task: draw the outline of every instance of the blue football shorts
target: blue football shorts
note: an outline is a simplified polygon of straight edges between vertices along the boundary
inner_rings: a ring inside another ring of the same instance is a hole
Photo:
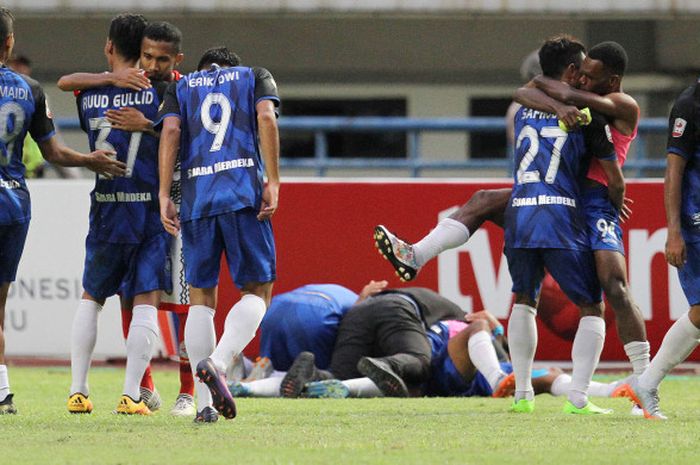
[[[624,256],[624,245],[622,239],[622,232],[619,222],[619,211],[613,206],[608,197],[608,191],[606,187],[602,186],[598,187],[585,189],[583,196],[584,208],[588,230],[590,244],[592,251],[603,250],[607,250],[620,253]]]
[[[5,225],[0,225],[0,284],[5,283],[12,282],[16,279],[16,275],[19,263],[25,244],[29,226],[29,220],[24,222]]]
[[[679,281],[690,306],[696,305],[700,304],[700,242],[694,242],[690,243],[686,242],[686,246],[687,260],[683,267],[678,269]]]
[[[225,253],[231,277],[238,288],[243,288],[246,284],[256,282],[261,283],[274,281],[276,277],[276,262],[275,247],[271,221],[257,221],[257,211],[251,208],[188,221],[181,224],[185,262],[186,279],[193,288],[212,288],[218,284],[221,254]]]

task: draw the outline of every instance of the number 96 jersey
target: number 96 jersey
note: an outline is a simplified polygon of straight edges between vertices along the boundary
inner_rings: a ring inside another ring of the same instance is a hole
[[[555,115],[522,107],[515,116],[515,129],[516,137],[514,185],[505,216],[505,243],[508,248],[548,248],[579,250],[590,250],[587,228],[581,201],[580,186],[592,156],[602,160],[616,160],[614,146],[606,135],[607,131],[605,120],[599,115],[594,115],[591,124],[568,132],[560,128]]]
[[[137,109],[149,120],[155,120],[160,102],[156,88],[136,91],[108,86],[82,91],[77,98],[79,116],[82,129],[87,133],[91,150],[107,150],[116,152],[116,158],[126,164],[126,175],[121,177],[97,176],[95,187],[91,193],[90,236],[101,241],[113,243],[139,243],[163,230],[160,220],[158,200],[158,141],[154,136],[140,132],[131,132],[113,128],[105,115],[106,111],[129,107]],[[163,90],[166,84],[153,82]]]
[[[263,167],[257,137],[256,103],[265,99],[278,103],[277,89],[274,80],[268,71],[262,68],[234,67],[221,68],[215,65],[211,69],[192,73],[184,77],[176,84],[171,84],[164,98],[164,103],[159,115],[159,123],[167,117],[176,117],[180,119],[181,135],[180,148],[182,201],[179,219],[186,221],[219,215],[247,208],[259,209],[261,203]]]

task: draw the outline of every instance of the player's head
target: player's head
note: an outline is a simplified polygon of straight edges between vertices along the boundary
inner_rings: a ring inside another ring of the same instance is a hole
[[[215,64],[221,67],[230,67],[239,66],[241,62],[240,57],[226,47],[222,46],[208,49],[202,56],[197,67],[197,71],[208,69]]]
[[[23,55],[18,55],[13,57],[8,61],[8,65],[13,71],[29,76],[31,75],[32,67],[32,62],[27,56]]]
[[[546,40],[539,50],[538,54],[543,74],[548,77],[555,79],[564,81],[572,85],[578,81],[579,77],[579,70],[585,55],[585,46],[579,41],[570,35],[562,34]]]
[[[138,61],[140,54],[143,35],[147,22],[144,16],[136,14],[124,13],[118,15],[112,19],[109,30],[108,39],[105,48],[105,53],[111,65],[113,57],[118,57],[123,61],[130,64]]]
[[[14,16],[9,9],[0,6],[0,38],[2,41],[2,49],[0,57],[1,61],[6,61],[11,56],[14,45]]]
[[[182,35],[181,31],[173,25],[167,22],[153,22],[148,24],[144,31],[141,46],[140,65],[148,74],[152,79],[167,81],[171,80],[173,70],[182,62],[184,55],[181,51]]]
[[[622,78],[625,72],[628,60],[626,52],[622,46],[618,43],[610,41],[605,41],[591,48],[581,67],[581,88],[588,91],[603,95],[613,92],[619,91]]]

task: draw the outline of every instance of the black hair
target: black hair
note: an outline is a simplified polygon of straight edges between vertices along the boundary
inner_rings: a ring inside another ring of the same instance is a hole
[[[13,33],[14,16],[10,10],[4,7],[0,7],[0,40],[6,39],[9,35]]]
[[[619,43],[611,41],[607,41],[596,45],[589,50],[588,55],[590,59],[601,61],[606,69],[613,74],[623,76],[627,67],[628,59],[626,51],[624,49]]]
[[[224,46],[219,47],[216,47],[206,50],[200,59],[197,69],[199,71],[209,67],[213,64],[216,64],[220,66],[225,66],[232,67],[241,65],[241,60],[239,56]]]
[[[177,27],[170,23],[163,21],[153,22],[148,24],[143,33],[143,37],[158,42],[165,42],[172,45],[174,53],[177,54],[181,52],[182,33]]]
[[[128,61],[135,61],[139,59],[143,34],[147,24],[145,17],[137,14],[123,13],[113,18],[110,25],[108,38],[113,44],[118,54]]]
[[[568,65],[573,63],[578,69],[582,62],[582,53],[585,53],[585,48],[582,43],[570,35],[562,34],[546,40],[539,50],[538,54],[543,74],[548,77],[555,79],[559,79]]]
[[[24,65],[28,67],[32,67],[32,61],[25,55],[17,55],[12,58],[11,58],[10,62],[14,65],[15,64]]]

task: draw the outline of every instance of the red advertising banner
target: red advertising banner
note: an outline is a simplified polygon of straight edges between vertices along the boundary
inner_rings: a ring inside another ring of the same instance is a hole
[[[407,286],[395,276],[392,268],[376,251],[372,238],[373,226],[383,224],[410,242],[419,240],[442,218],[464,203],[478,190],[507,187],[507,182],[420,181],[381,180],[362,182],[319,181],[315,182],[288,182],[283,185],[279,209],[274,218],[278,263],[278,279],[274,289],[275,295],[309,283],[338,283],[358,292],[370,280],[387,279],[392,287]],[[623,226],[631,291],[647,323],[648,337],[654,354],[671,322],[687,311],[687,302],[680,288],[676,272],[666,264],[663,254],[666,232],[662,181],[635,181],[628,183],[628,197],[634,200],[632,218]],[[465,246],[446,252],[425,266],[410,285],[431,288],[454,301],[467,311],[477,311],[486,308],[506,322],[512,302],[511,281],[503,254],[503,230],[489,223],[474,233]],[[578,312],[550,279],[545,284],[538,313],[539,339],[537,358],[544,360],[569,360],[572,340],[578,323]],[[627,360],[617,336],[612,309],[608,307],[606,313],[608,329],[602,360]],[[224,315],[238,298],[238,292],[232,284],[227,271],[222,268],[217,329],[221,329]],[[250,355],[257,353],[257,340],[245,351]],[[700,354],[695,353],[690,359],[700,361]]]

